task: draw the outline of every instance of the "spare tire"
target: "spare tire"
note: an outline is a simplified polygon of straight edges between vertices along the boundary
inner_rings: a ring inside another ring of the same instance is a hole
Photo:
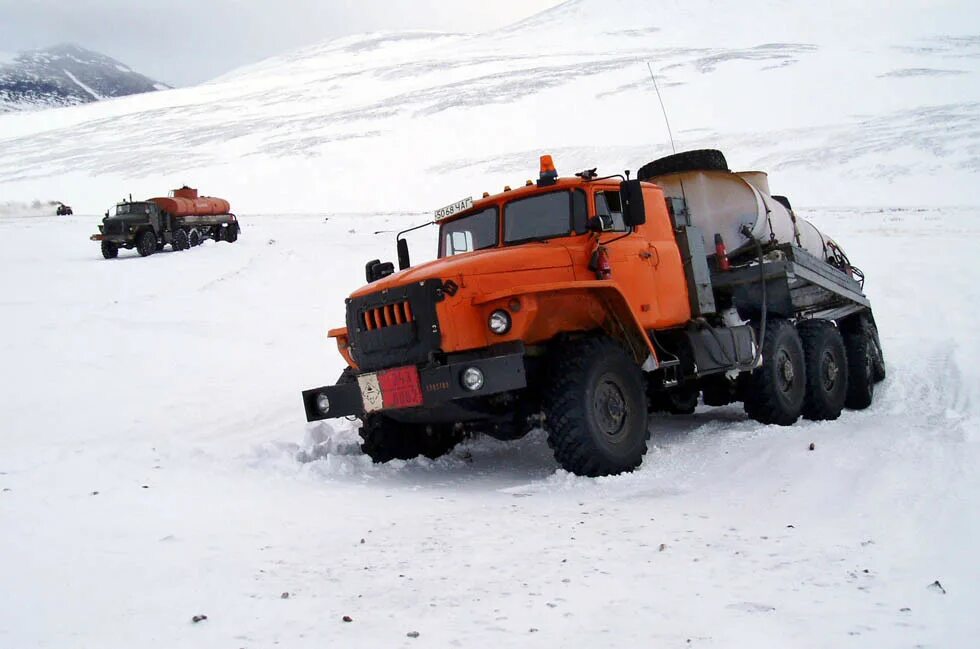
[[[691,171],[730,171],[725,158],[721,151],[712,149],[703,149],[678,153],[655,160],[641,167],[638,171],[636,177],[641,181],[654,177],[673,173]]]

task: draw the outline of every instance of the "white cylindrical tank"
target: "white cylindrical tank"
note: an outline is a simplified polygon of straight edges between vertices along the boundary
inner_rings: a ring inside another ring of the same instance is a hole
[[[685,171],[655,176],[645,179],[661,187],[666,196],[685,199],[692,224],[702,231],[706,251],[715,251],[715,234],[720,234],[730,254],[738,253],[753,244],[742,232],[743,225],[749,227],[752,237],[763,242],[774,241],[798,245],[824,261],[830,258],[827,244],[831,241],[807,220],[798,217],[770,195],[768,179],[766,172],[756,171],[734,173],[727,171]]]

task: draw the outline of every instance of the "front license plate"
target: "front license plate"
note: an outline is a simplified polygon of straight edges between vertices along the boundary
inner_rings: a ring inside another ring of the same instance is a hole
[[[384,371],[378,373],[378,381],[381,389],[384,408],[407,408],[422,405],[423,398],[418,370],[415,366],[405,366]]]
[[[358,382],[361,392],[364,409],[366,413],[393,408],[406,408],[422,405],[423,399],[419,374],[416,366],[406,366],[374,373],[367,373],[358,376]]]

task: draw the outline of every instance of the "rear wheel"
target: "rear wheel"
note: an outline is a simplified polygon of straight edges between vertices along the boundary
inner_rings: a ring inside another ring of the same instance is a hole
[[[767,325],[762,347],[763,364],[749,375],[745,385],[744,409],[751,418],[764,424],[791,425],[798,419],[802,411],[806,390],[806,383],[804,354],[800,338],[793,324],[783,319],[771,319]]]
[[[234,223],[226,228],[225,236],[225,240],[230,243],[237,241],[238,235],[238,228]]]
[[[189,239],[187,231],[183,229],[178,229],[173,235],[172,246],[173,250],[180,251],[185,250],[189,248]]]
[[[189,236],[189,243],[190,247],[197,247],[202,241],[200,233],[197,229],[191,229]]]
[[[875,382],[881,382],[886,376],[885,362],[883,357],[883,353],[877,328],[872,318],[870,318],[868,324],[871,336],[872,344],[872,361],[874,377]]]
[[[137,250],[141,257],[146,257],[156,252],[157,238],[152,230],[144,230],[139,236],[137,243]]]
[[[875,378],[875,348],[874,335],[869,320],[862,314],[842,320],[841,326],[847,357],[847,374],[848,388],[845,403],[846,408],[860,410],[869,407],[873,401]]]
[[[454,424],[422,424],[398,422],[382,414],[370,414],[365,416],[359,433],[362,440],[361,449],[376,463],[382,463],[397,459],[406,460],[421,456],[435,459],[448,453],[463,439],[463,432],[455,429]]]
[[[838,418],[844,406],[847,390],[847,360],[843,338],[835,325],[827,320],[815,320],[801,323],[798,329],[803,346],[806,371],[806,394],[802,411],[803,418],[813,420],[834,420]]]
[[[647,449],[647,402],[642,371],[622,347],[609,338],[598,337],[582,340],[557,351],[552,362],[551,378],[543,400],[549,444],[562,467],[575,474],[594,477],[631,471],[640,465]]]
[[[101,250],[102,254],[105,259],[112,259],[118,257],[118,247],[114,242],[102,240],[101,245]]]

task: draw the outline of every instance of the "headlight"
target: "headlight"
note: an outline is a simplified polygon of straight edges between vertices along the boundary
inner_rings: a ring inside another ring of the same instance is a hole
[[[316,405],[319,411],[323,414],[328,414],[330,407],[330,402],[328,396],[322,393],[317,396]]]
[[[461,376],[461,383],[464,388],[471,391],[476,391],[482,388],[484,384],[484,375],[482,371],[475,367],[471,367],[464,370]]]
[[[489,318],[488,323],[490,330],[496,334],[501,335],[506,334],[510,329],[512,324],[510,315],[505,310],[499,309],[492,312]]]

